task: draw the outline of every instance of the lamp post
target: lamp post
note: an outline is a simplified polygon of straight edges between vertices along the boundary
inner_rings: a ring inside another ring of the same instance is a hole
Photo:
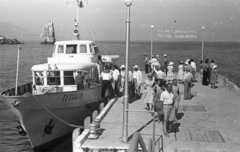
[[[151,25],[151,55],[150,60],[152,57],[152,36],[154,27],[155,26]]]
[[[125,4],[127,7],[127,11],[126,28],[126,50],[125,67],[125,83],[124,92],[124,96],[123,101],[124,99],[123,112],[123,127],[122,138],[122,142],[126,143],[127,142],[128,134],[128,104],[129,100],[128,87],[128,83],[129,77],[128,79],[129,72],[128,67],[129,57],[128,59],[129,54],[129,50],[130,34],[130,7],[132,3],[132,0],[125,0]]]
[[[206,27],[202,26],[202,59],[203,61],[203,57],[204,47],[204,32],[205,28]]]

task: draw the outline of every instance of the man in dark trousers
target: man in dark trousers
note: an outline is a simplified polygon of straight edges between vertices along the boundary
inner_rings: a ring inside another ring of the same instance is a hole
[[[149,65],[148,62],[148,58],[146,54],[145,57],[145,74],[148,74]]]
[[[167,76],[167,73],[168,69],[167,68],[169,64],[169,62],[168,58],[166,54],[164,54],[164,69]]]
[[[112,77],[112,74],[109,69],[108,65],[107,64],[104,68],[103,72],[101,73],[102,85],[102,93],[101,97],[103,98],[105,97],[106,89],[108,89],[110,93],[110,98],[112,98],[116,97],[116,96],[112,87],[111,81]]]
[[[161,107],[162,107],[164,108],[160,110],[160,114],[163,114],[164,116],[163,125],[162,123],[163,127],[163,130],[164,134],[166,137],[170,137],[168,133],[169,131],[170,133],[169,126],[169,120],[170,116],[173,106],[173,97],[172,88],[172,84],[168,83],[166,86],[166,90],[161,94],[160,99]]]
[[[202,66],[203,72],[203,76],[202,85],[203,85],[207,86],[208,84],[208,70],[209,68],[208,63],[208,59],[206,59],[204,64]]]

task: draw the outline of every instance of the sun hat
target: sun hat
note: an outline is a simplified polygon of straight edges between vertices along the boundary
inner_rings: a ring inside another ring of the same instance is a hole
[[[171,66],[175,63],[173,62],[171,62],[170,60],[169,66]]]
[[[138,68],[138,65],[134,65],[133,68]]]
[[[164,58],[165,57],[168,55],[164,54]]]
[[[214,64],[213,69],[217,68],[217,65],[215,65]]]
[[[126,66],[122,65],[121,64],[120,69],[125,68],[125,67]]]

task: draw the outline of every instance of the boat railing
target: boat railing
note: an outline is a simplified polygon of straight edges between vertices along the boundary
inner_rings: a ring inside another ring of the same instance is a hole
[[[138,143],[140,143],[143,152],[155,152],[157,145],[157,148],[158,152],[162,152],[164,151],[163,146],[163,136],[161,135],[157,137],[157,140],[155,140],[156,135],[155,132],[155,119],[156,121],[155,111],[150,111],[150,112],[152,116],[152,120],[147,123],[143,125],[141,124],[131,124],[127,123],[127,126],[142,126],[141,128],[136,131],[133,135],[132,142],[130,143],[129,152],[138,152],[138,147]],[[141,134],[137,135],[135,135],[136,133],[138,134],[141,130],[145,128],[146,127],[152,127],[152,137],[153,138],[149,139],[148,146],[148,151],[146,150],[145,145],[143,140],[141,140],[142,138]],[[129,109],[126,111],[131,112],[146,112],[145,110]],[[152,125],[149,125],[151,122],[152,121]],[[139,138],[137,138],[133,136],[137,136]],[[134,147],[136,148],[131,148]],[[135,145],[136,143],[137,145]],[[139,142],[136,142],[137,141]],[[131,145],[132,144],[134,145]]]
[[[17,87],[17,94],[14,92],[16,92],[16,88],[12,88],[5,91],[0,94],[3,95],[8,96],[23,95],[32,94],[32,89],[33,91],[32,86],[32,82],[31,82],[24,84]]]

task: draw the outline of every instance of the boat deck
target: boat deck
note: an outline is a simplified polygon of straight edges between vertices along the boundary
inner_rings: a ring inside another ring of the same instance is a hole
[[[232,84],[225,85],[223,79],[219,78],[217,88],[213,89],[208,86],[201,86],[200,79],[198,76],[198,82],[194,83],[195,86],[192,89],[192,93],[193,97],[192,100],[183,100],[183,85],[180,85],[181,98],[178,116],[179,119],[177,123],[172,124],[170,137],[164,136],[162,130],[162,124],[157,122],[155,127],[156,135],[155,140],[163,134],[163,146],[164,152],[239,152],[240,146],[240,92],[238,88]],[[87,139],[81,142],[81,147],[74,148],[74,152],[83,150],[84,151],[123,151],[127,150],[130,144],[121,142],[123,123],[122,125],[123,117],[123,98],[119,98],[112,107],[108,113],[101,122],[100,127],[101,133],[97,139]],[[129,104],[129,110],[143,110],[143,112],[129,112],[129,122],[128,135],[130,139],[135,131],[139,131],[143,138],[147,147],[149,139],[152,138],[152,114],[145,110],[146,104],[137,99]],[[145,79],[146,75],[144,75]]]

